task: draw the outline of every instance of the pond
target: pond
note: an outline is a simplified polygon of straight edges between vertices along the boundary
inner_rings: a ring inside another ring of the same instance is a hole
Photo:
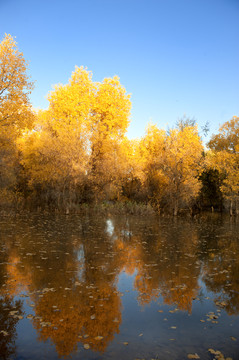
[[[215,214],[205,215],[195,220],[158,218],[151,216],[116,216],[104,214],[62,215],[36,214],[32,213],[9,217],[1,217],[0,222],[0,357],[4,359],[82,359],[147,360],[156,359],[165,360],[194,358],[209,359],[239,358],[239,220]]]

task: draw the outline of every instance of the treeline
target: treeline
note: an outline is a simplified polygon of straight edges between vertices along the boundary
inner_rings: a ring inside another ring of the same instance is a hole
[[[219,133],[213,136],[205,151],[196,123],[191,120],[183,119],[172,129],[167,131],[159,129],[156,125],[149,124],[143,137],[139,139],[129,140],[125,135],[130,122],[131,99],[117,77],[107,78],[100,82],[93,82],[91,72],[82,67],[76,67],[67,85],[58,85],[48,94],[49,109],[36,112],[32,109],[29,99],[32,84],[27,74],[27,65],[14,40],[10,35],[6,35],[0,45],[0,201],[3,206],[24,204],[69,210],[78,209],[80,205],[107,202],[115,202],[149,204],[158,212],[165,212],[175,215],[184,210],[190,210],[192,214],[204,208],[214,208],[220,210],[229,203],[230,214],[238,212],[237,205],[239,194],[239,117],[234,117],[220,128]]]

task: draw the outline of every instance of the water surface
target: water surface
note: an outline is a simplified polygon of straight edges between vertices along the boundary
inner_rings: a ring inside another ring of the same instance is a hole
[[[224,356],[239,360],[239,221],[215,215],[204,216],[197,220],[167,219],[152,217],[118,216],[95,214],[67,216],[53,215],[26,214],[15,217],[1,217],[0,222],[0,356],[4,359],[103,359],[125,360],[148,359],[184,359],[191,358],[214,359],[216,351]]]

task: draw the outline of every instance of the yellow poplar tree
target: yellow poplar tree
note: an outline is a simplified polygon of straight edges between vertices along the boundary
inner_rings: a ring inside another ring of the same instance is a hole
[[[157,129],[157,126],[150,124],[147,130],[146,136],[143,139],[141,145],[141,153],[144,164],[143,166],[145,179],[144,184],[148,191],[148,196],[159,211],[163,207],[170,206],[173,210],[173,214],[177,215],[180,206],[185,205],[189,205],[197,195],[200,189],[200,183],[198,179],[202,164],[202,159],[203,147],[196,126],[187,126],[170,130],[169,135],[163,130]]]
[[[199,192],[201,185],[198,177],[202,169],[203,161],[203,147],[202,142],[198,133],[197,126],[187,126],[181,129],[172,129],[170,132],[166,142],[165,159],[163,170],[168,182],[167,188],[167,192],[173,208],[173,214],[177,215],[180,203],[188,205],[195,199]]]
[[[87,198],[87,192],[93,192],[94,197],[97,198],[108,193],[113,192],[119,194],[117,182],[121,177],[122,172],[119,159],[122,158],[122,143],[129,121],[130,102],[129,97],[119,81],[118,77],[106,79],[101,83],[92,83],[92,74],[82,67],[76,67],[67,85],[58,84],[48,96],[49,104],[48,110],[39,113],[37,122],[34,130],[24,134],[19,142],[19,146],[22,156],[22,164],[28,175],[30,186],[36,189],[40,187],[46,190],[55,189],[59,196],[57,196],[59,202],[61,198],[71,197],[78,192],[80,188]]]
[[[18,49],[15,41],[12,36],[6,34],[0,45],[0,160],[0,188],[6,188],[15,184],[15,170],[16,158],[17,156],[15,143],[16,139],[26,127],[31,127],[34,118],[29,101],[29,95],[33,85],[27,74],[27,64],[22,54]]]
[[[69,131],[59,131],[57,137],[52,131],[51,123],[48,125],[44,118],[48,118],[49,113],[45,112],[38,116],[38,129],[26,132],[18,141],[18,148],[21,153],[21,160],[28,183],[29,187],[37,194],[39,190],[44,193],[46,198],[50,197],[57,202],[57,207],[68,207],[75,200],[76,192],[76,188],[81,186],[85,178],[88,159],[87,154],[87,148],[86,144],[87,140],[83,135],[82,132],[77,134]],[[44,119],[42,122],[40,118]]]
[[[121,191],[122,197],[121,195],[121,200],[138,200],[142,199],[141,194],[142,196],[141,190],[143,179],[142,162],[142,158],[139,150],[140,148],[140,139],[129,139],[125,136],[120,145],[120,150],[119,167],[121,171]]]
[[[163,171],[163,165],[165,161],[165,155],[166,133],[165,131],[160,129],[155,125],[150,123],[146,129],[146,133],[143,139],[141,140],[139,149],[141,160],[142,167],[141,178],[142,184],[146,191],[146,193],[154,207],[159,211],[160,209],[162,197],[165,192],[165,187],[167,184],[167,180]]]
[[[100,195],[104,194],[110,184],[116,180],[115,176],[116,175],[115,168],[118,157],[119,147],[127,129],[129,124],[129,118],[131,106],[130,95],[127,95],[123,86],[121,85],[118,77],[114,76],[113,78],[105,78],[102,83],[97,83],[93,104],[91,122],[91,136],[90,140],[91,144],[91,158],[90,179],[93,186],[94,193]]]
[[[92,81],[92,75],[85,67],[76,67],[67,85],[60,84],[55,86],[53,91],[48,94],[49,106],[48,127],[51,127],[53,134],[58,136],[63,132],[68,132],[73,135],[75,134],[79,136],[81,132],[85,132],[86,128],[89,128],[89,123],[94,93],[94,84]]]

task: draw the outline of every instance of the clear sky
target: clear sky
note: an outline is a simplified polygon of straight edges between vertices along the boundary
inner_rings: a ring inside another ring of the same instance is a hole
[[[63,0],[0,0],[0,34],[1,40],[6,32],[15,37],[19,47],[29,64],[29,69],[32,79],[36,81],[35,89],[31,96],[33,107],[47,108],[48,104],[46,96],[54,84],[67,82],[76,65],[87,67],[93,74],[93,81],[101,81],[106,77],[119,76],[121,83],[132,96],[131,124],[128,133],[130,138],[143,136],[146,125],[150,120],[161,128],[171,127],[185,114],[191,118],[195,118],[200,127],[208,121],[210,125],[210,133],[217,132],[219,125],[231,119],[233,115],[239,116],[239,0]]]

